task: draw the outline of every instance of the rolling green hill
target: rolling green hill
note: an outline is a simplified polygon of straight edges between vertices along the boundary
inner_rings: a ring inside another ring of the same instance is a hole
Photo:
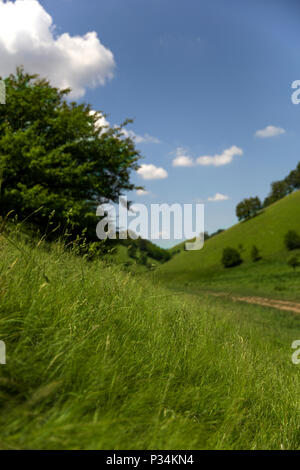
[[[140,252],[137,253],[137,257],[135,258],[130,257],[127,246],[120,244],[116,244],[115,249],[112,255],[110,253],[106,258],[106,260],[112,262],[117,265],[121,266],[122,268],[131,272],[138,273],[146,272],[149,268],[155,267],[161,264],[161,262],[150,257],[146,255],[146,261],[147,265],[141,264],[140,259]]]
[[[124,269],[136,273],[154,269],[161,264],[165,262],[175,255],[168,250],[159,247],[150,241],[145,239],[137,238],[138,239],[130,238],[119,240],[120,239],[110,240],[109,251],[105,258],[108,263],[112,262],[123,267]]]
[[[300,294],[300,275],[297,271],[293,272],[287,264],[287,260],[292,254],[284,247],[284,236],[288,230],[293,229],[300,233],[300,191],[297,191],[268,207],[252,219],[239,223],[225,231],[206,241],[203,249],[199,251],[183,251],[160,268],[158,274],[160,278],[172,284],[190,283],[198,288],[207,288],[215,290],[231,290],[235,292],[270,294],[282,297],[299,298]],[[242,265],[234,268],[226,269],[221,265],[222,252],[225,247],[232,247],[239,250],[244,261]],[[257,246],[262,257],[261,261],[253,263],[250,255],[253,245]]]
[[[6,343],[6,364],[0,364],[0,449],[277,449],[300,449],[299,388],[300,384],[299,365],[292,363],[292,342],[299,337],[300,317],[288,313],[245,304],[234,304],[228,300],[173,292],[145,279],[143,275],[124,273],[114,264],[108,265],[99,259],[92,261],[65,250],[62,244],[28,240],[11,230],[9,234],[0,232],[0,340]]]

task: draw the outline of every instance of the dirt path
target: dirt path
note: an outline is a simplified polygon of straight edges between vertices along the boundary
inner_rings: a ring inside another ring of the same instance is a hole
[[[227,297],[234,301],[240,301],[264,306],[271,307],[281,310],[289,311],[294,312],[300,314],[300,303],[288,301],[279,300],[253,296],[251,297],[242,297],[224,293],[217,293],[209,292],[210,295],[225,297]]]

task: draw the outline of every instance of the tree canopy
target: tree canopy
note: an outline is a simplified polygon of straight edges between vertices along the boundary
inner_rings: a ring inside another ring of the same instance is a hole
[[[67,100],[70,89],[60,90],[54,87],[45,79],[26,73],[23,68],[18,68],[15,75],[11,75],[5,79],[6,89],[6,105],[0,106],[0,184],[1,216],[13,211],[23,219],[30,216],[30,221],[44,231],[51,213],[52,221],[61,230],[65,225],[67,219],[71,220],[74,234],[81,233],[84,228],[89,239],[96,239],[96,206],[103,202],[116,201],[123,192],[137,188],[130,180],[131,171],[138,169],[139,152],[135,147],[133,140],[122,133],[122,129],[131,120],[127,120],[118,127],[108,128],[99,125],[99,112],[93,112],[90,105]]]
[[[271,190],[269,194],[265,199],[263,204],[265,208],[266,207],[275,202],[281,199],[296,190],[300,190],[300,161],[295,170],[292,170],[287,177],[282,180],[276,181],[271,184]]]
[[[247,198],[242,201],[237,205],[236,210],[236,214],[239,220],[249,219],[250,218],[256,215],[258,212],[262,207],[261,200],[257,197],[253,197],[251,198]]]
[[[300,190],[300,161],[295,170],[292,170],[287,177],[282,180],[271,182],[271,189],[267,197],[263,200],[263,205],[257,197],[245,199],[238,204],[236,208],[236,214],[239,220],[247,219],[253,217],[251,216],[256,215],[259,210],[268,206],[281,199],[296,190]]]

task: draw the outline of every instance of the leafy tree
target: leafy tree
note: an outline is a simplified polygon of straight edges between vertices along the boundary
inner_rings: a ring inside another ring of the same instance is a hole
[[[237,216],[239,220],[246,220],[250,218],[255,216],[261,210],[262,206],[260,199],[257,197],[250,197],[252,198],[247,198],[242,201],[237,205],[236,210],[236,216]]]
[[[238,250],[235,249],[230,247],[228,247],[223,250],[222,261],[222,263],[225,268],[228,268],[240,265],[243,261]]]
[[[253,262],[256,262],[260,260],[261,258],[260,253],[257,247],[255,246],[257,245],[253,245],[251,251],[251,258]]]
[[[286,234],[284,238],[284,242],[286,247],[288,250],[292,250],[300,248],[300,238],[299,234],[295,231],[293,230],[289,230]]]
[[[289,258],[287,264],[288,262],[288,265],[292,267],[295,271],[296,267],[300,266],[300,261],[297,256],[293,256]]]
[[[276,181],[271,184],[271,190],[264,202],[264,207],[265,207],[281,199],[287,195],[291,192],[292,192],[292,189],[287,180],[286,179],[281,181]]]
[[[300,189],[300,162],[299,162],[295,170],[291,171],[287,178],[286,179],[287,183],[292,190],[296,190]]]
[[[52,215],[52,223],[62,231],[68,218],[72,227],[74,237],[86,228],[86,235],[89,240],[96,239],[95,230],[97,222],[95,212],[97,205],[105,201],[116,201],[122,192],[137,188],[130,181],[131,171],[138,169],[139,154],[132,139],[123,137],[122,129],[129,121],[125,121],[119,128],[103,128],[98,125],[99,116],[92,112],[90,105],[65,101],[70,89],[59,90],[37,75],[30,75],[24,72],[23,68],[18,68],[15,75],[11,75],[5,80],[6,88],[6,105],[0,106],[0,186],[1,214],[4,215],[13,210],[23,219],[30,216],[30,221],[40,228],[44,234],[50,212]]]
[[[281,199],[295,190],[300,189],[300,161],[295,170],[291,171],[288,176],[284,179],[279,181],[273,182],[271,185],[271,190],[269,194],[264,201],[263,206],[266,207],[275,202]]]

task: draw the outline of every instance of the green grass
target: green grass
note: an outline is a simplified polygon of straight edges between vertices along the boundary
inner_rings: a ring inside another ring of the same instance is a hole
[[[98,261],[92,262],[65,252],[60,244],[34,246],[11,234],[11,243],[2,237],[0,241],[1,264],[0,275],[0,339],[7,343],[7,365],[0,365],[0,449],[288,449],[300,449],[300,382],[299,367],[291,363],[291,342],[300,337],[300,318],[271,309],[235,303],[220,299],[169,291],[141,276],[122,272],[119,267]]]
[[[182,252],[160,267],[158,275],[160,279],[171,285],[182,286],[186,283],[193,284],[196,289],[206,289],[218,291],[223,290],[238,293],[264,295],[275,297],[295,299],[300,300],[300,270],[293,272],[292,268],[287,265],[287,261],[291,254],[284,246],[284,237],[287,231],[292,229],[300,233],[300,191],[297,191],[267,208],[254,218],[238,224],[206,241],[203,249],[198,251]],[[226,269],[222,266],[221,261],[223,249],[228,246],[238,249],[242,245],[241,255],[244,261],[240,266],[234,268]],[[259,249],[262,260],[255,263],[251,260],[251,249],[254,244]]]

